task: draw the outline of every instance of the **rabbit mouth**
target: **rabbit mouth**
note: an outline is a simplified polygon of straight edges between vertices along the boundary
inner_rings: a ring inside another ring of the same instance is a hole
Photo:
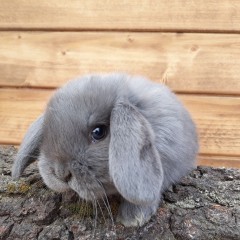
[[[79,197],[88,201],[94,201],[98,199],[102,199],[108,197],[106,196],[111,195],[117,193],[117,191],[115,187],[111,184],[110,183],[106,183],[104,184],[99,181],[95,181],[94,183],[96,184],[89,184],[88,182],[82,183],[84,182],[80,182],[73,178],[72,180],[68,182],[70,188],[76,192],[79,196]]]
[[[100,198],[104,197],[104,190],[100,189],[96,187],[90,186],[83,186],[82,182],[81,185],[73,180],[68,183],[71,189],[75,191],[79,196],[81,198],[88,201],[93,201]]]

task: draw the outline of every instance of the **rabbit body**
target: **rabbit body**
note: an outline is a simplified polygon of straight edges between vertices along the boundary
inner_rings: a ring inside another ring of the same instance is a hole
[[[13,167],[12,176],[17,179],[26,167],[35,160],[29,156],[38,154],[38,164],[40,173],[47,186],[56,191],[61,192],[72,189],[77,192],[80,197],[87,200],[93,200],[112,194],[121,194],[122,202],[119,209],[118,220],[126,226],[141,226],[155,213],[159,204],[163,191],[172,184],[177,182],[195,166],[198,144],[196,128],[187,110],[174,94],[164,85],[152,82],[142,77],[134,77],[122,74],[111,74],[109,75],[90,75],[71,81],[57,91],[50,100],[45,111],[30,127],[21,145]]]

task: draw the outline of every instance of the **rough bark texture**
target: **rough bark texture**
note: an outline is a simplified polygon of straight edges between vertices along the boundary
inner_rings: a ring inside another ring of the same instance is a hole
[[[11,181],[11,168],[16,149],[12,147],[0,147],[0,239],[37,239],[41,240],[54,239],[62,239],[66,240],[79,239],[157,239],[165,240],[184,239],[184,240],[193,239],[240,239],[240,170],[236,169],[231,169],[203,167],[199,167],[181,180],[181,182],[170,189],[164,194],[164,198],[156,215],[146,224],[140,228],[126,228],[119,224],[113,224],[103,201],[99,202],[97,214],[91,203],[81,202],[73,192],[62,194],[55,193],[47,189],[42,182],[37,170],[36,164],[32,164],[25,172],[24,176],[17,182]],[[116,196],[109,199],[114,218],[116,214],[119,200]]]

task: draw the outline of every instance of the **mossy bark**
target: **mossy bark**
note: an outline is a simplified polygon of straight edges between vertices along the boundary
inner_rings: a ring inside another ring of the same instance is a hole
[[[169,190],[165,192],[164,197],[156,215],[146,224],[140,228],[126,228],[119,224],[113,223],[106,207],[107,201],[99,201],[97,212],[92,203],[88,203],[81,201],[75,193],[71,192],[63,194],[55,193],[47,189],[41,179],[37,170],[36,164],[32,164],[25,172],[24,176],[17,182],[12,181],[10,174],[12,163],[17,150],[13,147],[0,147],[0,239],[29,239],[64,239],[68,240],[75,239],[159,239],[164,240],[185,239],[224,239],[228,240],[233,239],[240,239],[240,170],[236,169],[232,169],[204,167],[199,167],[181,180],[179,184],[172,186]],[[111,197],[109,200],[113,217],[113,219],[116,215],[119,201],[118,197]]]

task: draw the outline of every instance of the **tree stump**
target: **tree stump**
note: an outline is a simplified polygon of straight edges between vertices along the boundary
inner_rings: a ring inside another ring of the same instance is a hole
[[[235,169],[215,168],[199,166],[177,184],[173,186],[165,192],[159,208],[156,215],[152,217],[150,221],[143,226],[138,228],[126,228],[113,220],[116,215],[119,202],[119,198],[114,196],[94,204],[82,201],[78,197],[74,192],[70,192],[62,194],[53,192],[46,187],[42,181],[35,163],[27,168],[22,178],[18,181],[12,181],[11,176],[11,169],[14,157],[17,150],[13,147],[0,146],[0,239],[7,239],[11,240],[24,239],[28,240],[33,239],[45,240],[52,239],[56,240],[89,239],[132,239],[170,240],[181,239],[185,240],[196,239],[222,239],[220,240],[240,239],[240,169]],[[111,208],[111,215],[108,206],[108,200]]]

